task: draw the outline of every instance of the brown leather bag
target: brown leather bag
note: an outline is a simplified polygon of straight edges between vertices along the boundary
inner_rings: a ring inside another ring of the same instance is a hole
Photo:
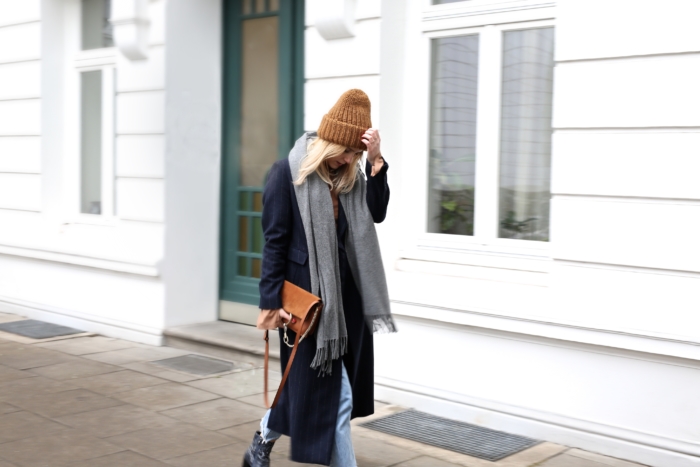
[[[287,380],[299,343],[305,338],[313,334],[318,324],[323,306],[322,300],[318,297],[286,280],[282,290],[282,308],[291,315],[291,319],[283,324],[284,330],[284,343],[293,349],[272,405],[270,406],[268,398],[269,339],[269,331],[265,330],[264,338],[265,342],[264,377],[264,400],[266,407],[272,408],[276,406],[283,388]],[[294,345],[290,344],[287,335],[287,329],[294,331],[296,335]]]

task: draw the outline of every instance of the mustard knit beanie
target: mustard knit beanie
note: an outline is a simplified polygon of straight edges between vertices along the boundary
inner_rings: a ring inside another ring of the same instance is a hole
[[[364,132],[372,126],[370,112],[371,106],[370,101],[366,93],[358,89],[352,89],[345,92],[327,114],[324,115],[317,132],[319,138],[351,148],[359,148],[367,151],[366,145],[360,140]]]

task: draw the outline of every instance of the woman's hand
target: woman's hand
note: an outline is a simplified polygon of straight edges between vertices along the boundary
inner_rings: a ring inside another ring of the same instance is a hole
[[[288,313],[282,308],[281,307],[278,311],[278,315],[282,321],[283,322],[287,322],[293,317]],[[283,323],[279,323],[281,328],[281,324]]]
[[[374,168],[375,163],[379,165],[379,169],[383,165],[383,161],[381,157],[381,148],[380,150],[381,140],[378,129],[370,128],[362,135],[361,140],[367,147],[367,159]]]

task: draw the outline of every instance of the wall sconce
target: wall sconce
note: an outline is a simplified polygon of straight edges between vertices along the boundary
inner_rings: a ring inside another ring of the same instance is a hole
[[[141,60],[148,58],[148,38],[150,26],[150,20],[148,16],[148,12],[149,0],[111,0],[111,14],[110,21],[113,26],[113,36],[116,47],[130,60]]]
[[[327,40],[331,40],[354,37],[354,28],[355,18],[356,0],[324,0],[318,3],[318,10],[316,16],[314,26],[322,37]]]

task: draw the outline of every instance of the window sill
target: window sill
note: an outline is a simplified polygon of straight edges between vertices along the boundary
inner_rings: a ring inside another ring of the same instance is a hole
[[[0,232],[0,254],[38,259],[155,277],[160,275],[159,266],[162,257],[163,241],[163,227],[159,225],[129,225],[123,222],[109,223],[89,224],[85,223],[59,224],[45,221],[41,216],[33,216],[29,218],[15,218],[6,223],[10,227]]]
[[[627,355],[626,351],[641,352],[645,353],[644,359],[656,360],[661,356],[662,362],[667,362],[663,356],[687,359],[700,363],[700,341],[687,336],[668,335],[629,329],[609,329],[589,327],[578,323],[559,322],[534,316],[511,316],[501,313],[495,313],[491,310],[459,310],[427,304],[391,299],[392,311],[395,315],[420,320],[429,325],[440,323],[447,325],[466,326],[472,329],[482,329],[486,332],[506,332],[521,336],[522,339],[535,340],[543,338],[569,342],[573,344],[593,345],[597,347],[596,351],[602,351]],[[686,361],[674,363],[697,368],[699,364]]]
[[[546,242],[541,242],[505,239],[498,239],[488,242],[480,241],[473,237],[465,237],[441,234],[425,234],[417,239],[413,246],[404,249],[399,252],[399,258],[424,261],[516,270],[543,273],[549,273],[551,265],[550,243]]]
[[[510,12],[524,10],[555,7],[557,1],[551,0],[472,0],[468,1],[438,5],[431,5],[424,9],[422,15],[422,20],[427,21],[488,14]]]

